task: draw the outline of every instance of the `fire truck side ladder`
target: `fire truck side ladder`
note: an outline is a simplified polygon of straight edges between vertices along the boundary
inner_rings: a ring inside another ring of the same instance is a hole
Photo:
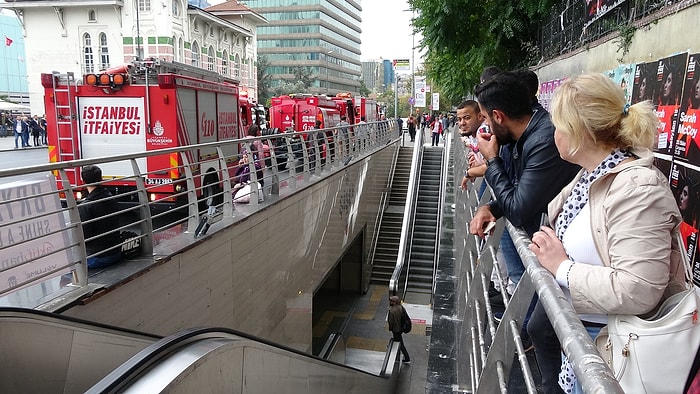
[[[77,87],[73,72],[69,72],[64,74],[54,71],[52,80],[53,85],[55,112],[55,124],[57,128],[58,141],[56,141],[56,146],[58,158],[60,162],[79,159],[76,154],[79,141],[77,133],[77,119],[75,98],[77,93]],[[73,172],[71,179],[76,183],[79,179],[77,169],[66,169],[67,172]]]

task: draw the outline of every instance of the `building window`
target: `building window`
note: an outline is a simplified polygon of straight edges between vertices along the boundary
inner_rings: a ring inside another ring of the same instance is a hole
[[[207,52],[207,70],[212,71],[216,70],[215,69],[214,64],[215,66],[215,56],[214,47],[210,46]]]
[[[91,37],[89,33],[85,33],[83,37],[83,45],[84,61],[85,73],[95,73],[93,50],[92,46]]]
[[[88,10],[88,22],[93,22],[91,23],[97,22],[96,13],[96,11],[91,9],[92,10]]]
[[[228,56],[229,56],[227,51],[224,51],[222,56],[220,69],[219,73],[225,76],[229,76],[229,72],[228,65],[229,65],[228,60]]]
[[[200,52],[199,45],[195,41],[192,45],[191,51],[192,59],[192,65],[198,67],[199,67],[200,63],[200,58],[201,54]]]
[[[234,77],[239,78],[240,78],[241,60],[238,54],[235,55],[234,66]]]
[[[172,3],[172,16],[175,17],[179,17],[180,15],[180,5],[178,0],[173,0]]]
[[[149,0],[138,0],[138,9],[139,11],[150,12],[151,10],[151,1]]]
[[[105,69],[109,68],[110,64],[109,57],[109,52],[107,40],[107,37],[105,33],[100,33],[99,38],[100,44],[99,48],[100,64],[101,69]]]

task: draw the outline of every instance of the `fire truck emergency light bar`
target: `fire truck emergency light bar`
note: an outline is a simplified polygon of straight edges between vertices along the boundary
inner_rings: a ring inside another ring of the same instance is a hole
[[[114,89],[118,89],[126,83],[127,78],[126,74],[121,73],[115,74],[102,73],[100,74],[86,74],[84,77],[84,83],[89,86],[108,87]]]

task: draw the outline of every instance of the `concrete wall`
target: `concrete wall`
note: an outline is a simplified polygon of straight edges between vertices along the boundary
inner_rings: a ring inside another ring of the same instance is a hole
[[[697,22],[700,18],[700,3],[696,1],[690,1],[697,4],[678,11],[686,3],[681,3],[663,11],[665,16],[654,23],[642,22],[634,36],[628,54],[623,57],[621,51],[617,53],[616,33],[606,37],[577,52],[565,55],[533,68],[542,82],[592,72],[603,72],[614,68],[621,64],[616,60],[622,56],[623,64],[655,61],[676,53],[683,52],[695,53],[700,51],[700,30]]]
[[[68,310],[62,314],[161,335],[167,335],[186,328],[202,326],[218,326],[236,329],[310,353],[312,342],[312,299],[314,293],[357,237],[363,236],[363,244],[368,246],[378,209],[381,193],[388,188],[388,175],[398,145],[389,145],[378,152],[353,164],[323,180],[282,198],[277,202],[216,233],[133,280]]]

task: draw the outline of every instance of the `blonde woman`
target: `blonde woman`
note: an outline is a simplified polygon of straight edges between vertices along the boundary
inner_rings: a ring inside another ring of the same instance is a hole
[[[556,129],[554,137],[558,151],[564,160],[580,165],[583,169],[548,206],[551,227],[544,227],[533,235],[530,248],[543,266],[554,275],[591,335],[595,336],[607,320],[607,314],[626,314],[643,315],[652,311],[668,296],[682,289],[684,271],[677,253],[672,253],[672,235],[682,219],[665,176],[653,166],[652,148],[657,132],[657,120],[650,102],[646,101],[629,106],[620,87],[602,74],[588,74],[569,79],[557,89],[552,108],[552,120]],[[542,342],[537,333],[537,320],[542,308],[534,312],[528,328],[535,347],[559,346]],[[576,384],[565,384],[573,378],[560,374],[560,384],[566,392],[576,392]]]

